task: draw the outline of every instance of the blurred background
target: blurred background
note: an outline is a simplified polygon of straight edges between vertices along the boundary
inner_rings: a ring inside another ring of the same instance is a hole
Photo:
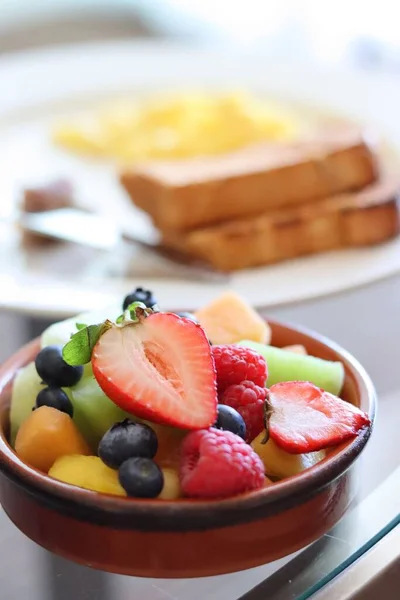
[[[250,50],[258,49],[279,60],[311,61],[329,65],[336,65],[344,62],[362,68],[392,70],[400,67],[400,55],[397,20],[393,18],[393,2],[389,0],[367,3],[361,0],[238,0],[234,2],[226,0],[81,0],[0,0],[0,52],[10,52],[48,45],[107,39],[151,37],[171,38],[193,44],[233,44]]]
[[[0,0],[0,53],[4,58],[15,53],[84,42],[122,40],[161,40],[199,46],[222,46],[245,52],[261,54],[276,63],[295,62],[313,64],[329,69],[353,69],[396,74],[400,67],[400,49],[397,19],[393,18],[393,2],[386,0],[370,3],[360,0],[235,0],[127,0]],[[0,319],[3,332],[12,332],[4,337],[6,341],[0,348],[0,361],[43,328],[45,324],[33,318],[2,313]]]

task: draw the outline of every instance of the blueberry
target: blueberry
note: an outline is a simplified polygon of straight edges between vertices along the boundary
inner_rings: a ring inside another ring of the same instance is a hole
[[[40,351],[36,357],[35,362],[35,366],[38,374],[47,385],[54,387],[71,387],[78,383],[82,376],[83,370],[83,366],[72,366],[66,363],[62,356],[62,346],[47,346]]]
[[[136,423],[128,419],[115,424],[105,433],[99,444],[98,451],[99,456],[105,464],[112,468],[117,468],[127,459],[133,457],[141,457],[150,459],[154,457],[158,448],[158,442],[156,434],[152,428],[146,424]]]
[[[130,458],[123,462],[119,469],[119,480],[121,485],[129,496],[140,498],[153,498],[158,496],[162,491],[164,483],[164,477],[162,471],[154,461],[148,458],[138,457]]]
[[[183,318],[189,319],[190,320],[197,324],[199,323],[199,322],[193,313],[187,312],[178,312],[177,315]]]
[[[73,415],[73,406],[68,396],[61,388],[51,387],[46,387],[39,392],[36,399],[36,409],[42,406],[46,406],[54,408],[69,415],[72,419]]]
[[[229,406],[225,405],[219,404],[217,408],[217,419],[214,425],[217,429],[230,431],[244,439],[246,438],[246,426],[244,421],[242,417],[236,410]]]
[[[152,292],[148,290],[138,287],[131,293],[126,296],[123,302],[123,310],[125,311],[129,305],[135,302],[141,302],[149,308],[151,308],[157,304],[157,300],[154,297]]]

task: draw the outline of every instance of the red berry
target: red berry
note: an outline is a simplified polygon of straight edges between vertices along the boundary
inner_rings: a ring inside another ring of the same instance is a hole
[[[227,388],[220,398],[220,403],[225,404],[235,409],[242,417],[246,425],[246,442],[250,443],[264,428],[264,406],[267,394],[266,388],[257,385],[251,381],[244,381],[239,384],[232,385]]]
[[[370,426],[371,422],[369,416],[353,405],[317,387],[311,383],[302,381],[277,383],[269,389],[268,397],[272,412],[269,422],[269,430],[271,438],[282,448],[290,453],[297,454],[318,451],[338,444],[350,438],[355,437],[360,429]]]
[[[264,387],[266,383],[268,373],[265,358],[250,348],[234,345],[214,345],[212,349],[217,377],[218,391],[220,395],[231,385],[240,383],[245,380],[251,381],[260,386]]]
[[[223,431],[213,428],[206,430],[201,430],[189,433],[183,441],[181,452],[180,481],[183,492],[186,496],[202,498],[219,498],[232,496],[244,492],[261,488],[264,484],[264,466],[260,458],[255,452],[243,439],[229,431]]]
[[[116,404],[126,411],[144,419],[185,429],[199,429],[210,426],[216,421],[217,409],[216,376],[209,343],[203,329],[191,321],[170,313],[154,313],[139,322],[122,326],[113,326],[101,336],[94,349],[92,356],[92,364],[94,376],[106,395]]]

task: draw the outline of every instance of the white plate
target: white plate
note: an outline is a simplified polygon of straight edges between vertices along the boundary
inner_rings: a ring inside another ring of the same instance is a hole
[[[211,89],[247,88],[255,92],[283,98],[301,110],[308,104],[316,114],[335,114],[377,125],[397,152],[400,146],[400,120],[398,114],[400,83],[382,75],[369,76],[359,73],[329,73],[299,65],[276,66],[268,63],[264,56],[234,55],[162,44],[125,42],[121,43],[86,45],[16,55],[0,60],[0,216],[10,215],[15,209],[15,201],[23,185],[63,175],[69,176],[76,184],[81,201],[143,230],[151,226],[145,217],[133,208],[118,185],[112,166],[75,157],[56,148],[49,142],[49,125],[58,117],[92,105],[102,99],[153,91],[204,86]],[[213,282],[198,282],[181,279],[144,255],[134,254],[137,267],[143,273],[132,278],[125,275],[126,249],[107,254],[76,246],[54,246],[51,251],[28,252],[22,249],[17,235],[4,223],[0,228],[0,307],[52,318],[62,317],[115,301],[137,284],[156,290],[160,304],[166,308],[177,307],[195,308],[214,296],[225,285]],[[233,275],[228,285],[260,308],[318,297],[369,283],[400,271],[400,240],[373,248],[329,253],[264,268],[243,271]]]

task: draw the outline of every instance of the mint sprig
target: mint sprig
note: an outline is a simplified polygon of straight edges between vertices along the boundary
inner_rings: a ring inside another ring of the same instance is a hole
[[[83,323],[76,322],[75,325],[76,329],[79,331],[87,327],[87,325]],[[71,336],[72,338],[72,335]]]
[[[132,302],[126,309],[123,314],[119,315],[116,320],[116,324],[121,325],[132,323],[137,323],[143,318],[153,313],[154,311],[141,302]]]
[[[67,363],[73,366],[83,365],[90,362],[93,350],[94,347],[102,334],[109,329],[112,325],[110,321],[105,321],[103,323],[85,326],[72,335],[70,341],[63,347],[62,356]]]

